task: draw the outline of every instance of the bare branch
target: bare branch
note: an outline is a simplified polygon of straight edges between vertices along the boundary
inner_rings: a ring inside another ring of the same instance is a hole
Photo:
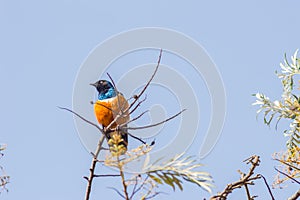
[[[160,51],[159,57],[157,63],[157,65],[152,75],[141,92],[137,95],[136,96],[135,100],[133,102],[129,107],[130,110],[131,108],[138,100],[141,96],[146,90],[152,81],[157,72],[157,71],[159,67],[162,55],[162,48]]]
[[[277,158],[273,159],[283,164],[295,169],[296,170],[300,171],[300,168],[296,167],[295,165],[291,165],[291,164],[283,160],[281,160]]]
[[[140,127],[127,127],[128,130],[136,130],[149,128],[157,126],[165,123],[173,119],[179,115],[187,109],[183,109],[183,110],[172,116],[160,122],[153,124]]]
[[[268,191],[272,199],[272,200],[276,200],[275,199],[273,195],[270,187],[268,183],[267,182],[266,178],[261,174],[260,175],[263,179],[265,184],[268,189]]]
[[[114,81],[109,73],[107,73],[107,75],[111,81],[115,89],[117,89],[116,86],[115,82]]]
[[[276,171],[280,173],[281,174],[282,174],[292,180],[299,184],[300,184],[300,182],[294,178],[287,174],[279,170],[275,167],[274,167]]]
[[[134,186],[132,190],[132,192],[130,196],[130,199],[134,198],[133,197],[136,193],[136,188],[138,184],[138,177],[141,175],[139,175],[135,177],[135,181]]]
[[[94,177],[118,177],[121,175],[117,174],[111,174],[97,175],[95,173]]]
[[[257,175],[253,177],[254,171],[257,166],[259,166],[260,161],[259,156],[253,155],[255,156],[253,156],[246,160],[247,164],[251,163],[251,166],[248,173],[247,174],[241,173],[241,177],[240,180],[227,185],[225,189],[220,193],[210,198],[210,200],[226,200],[228,195],[234,190],[243,186],[247,187],[246,186],[252,183],[251,181],[262,178],[261,177],[258,173]],[[250,194],[247,194],[248,198],[249,199],[253,199]],[[247,192],[249,192],[248,190]],[[247,188],[246,189],[247,191]]]
[[[141,114],[127,122],[119,126],[121,126],[122,127],[132,122],[137,120],[142,117],[145,113],[150,112],[147,110],[141,113]]]
[[[145,179],[143,181],[141,185],[137,188],[136,189],[137,184],[136,183],[132,192],[132,194],[130,198],[131,198],[139,191],[143,188],[146,182],[149,177],[148,174]]]
[[[88,178],[86,177],[88,181],[87,187],[86,189],[86,193],[85,200],[89,200],[93,179],[95,176],[95,171],[96,165],[98,161],[98,159],[97,159],[100,152],[101,151],[105,136],[103,135],[102,135],[98,142],[97,148],[94,154],[93,153],[93,157],[90,169],[90,174]]]
[[[295,194],[294,194],[289,198],[287,199],[290,200],[297,200],[298,198],[299,196],[300,198],[300,188],[298,191],[297,190]]]
[[[76,112],[64,107],[60,107],[58,106],[59,109],[66,110],[69,112],[70,112],[78,117],[89,124],[95,127],[102,133],[104,133],[103,129],[102,129],[96,124],[86,119],[79,114],[77,113]]]
[[[128,112],[129,108],[130,107],[126,108],[123,112],[123,109],[126,104],[124,102],[122,106],[120,106],[120,98],[119,94],[122,94],[120,93],[119,92],[113,79],[109,73],[107,73],[108,76],[112,83],[115,90],[117,94],[118,104],[119,109],[120,107],[121,116],[125,116],[123,115],[126,114]]]
[[[142,140],[142,139],[135,136],[129,133],[127,133],[128,135],[137,140],[144,144],[146,144],[146,142]]]
[[[145,95],[145,98],[138,102],[138,104],[131,110],[129,114],[132,114],[143,102],[147,99],[147,95]],[[136,97],[138,99],[141,97]]]
[[[118,193],[118,195],[122,197],[124,199],[126,199],[125,196],[120,193],[117,189],[112,187],[108,187],[108,188],[113,190]]]

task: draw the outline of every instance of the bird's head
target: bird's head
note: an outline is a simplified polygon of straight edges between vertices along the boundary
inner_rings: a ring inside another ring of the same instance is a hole
[[[94,86],[98,92],[98,99],[101,100],[102,100],[114,97],[116,96],[116,92],[114,87],[111,82],[110,82],[106,80],[100,80],[96,82],[91,84],[90,85]]]

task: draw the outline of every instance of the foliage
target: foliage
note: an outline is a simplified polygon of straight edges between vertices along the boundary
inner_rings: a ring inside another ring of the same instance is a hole
[[[203,165],[196,162],[198,161],[192,159],[192,157],[184,157],[184,153],[178,155],[166,162],[162,164],[158,165],[153,164],[146,167],[147,174],[154,180],[158,183],[161,184],[165,183],[170,186],[175,190],[176,184],[180,190],[183,190],[182,182],[180,178],[195,184],[209,192],[211,192],[211,188],[213,185],[211,184],[212,180],[210,175],[206,172],[203,172],[196,170]]]
[[[290,122],[289,129],[285,130],[284,134],[288,139],[286,144],[287,146],[287,151],[283,153],[279,153],[275,154],[274,158],[280,162],[283,166],[283,171],[287,172],[279,173],[285,175],[285,178],[277,178],[274,184],[279,184],[283,182],[292,178],[299,178],[300,170],[299,156],[300,132],[300,98],[299,94],[295,88],[296,87],[295,80],[300,73],[300,59],[297,57],[298,49],[291,58],[291,62],[289,62],[285,54],[284,62],[280,63],[281,71],[280,73],[276,72],[277,76],[281,80],[283,88],[283,92],[279,100],[272,101],[265,95],[261,93],[256,93],[256,102],[252,105],[259,105],[260,109],[256,112],[259,113],[264,112],[264,124],[270,125],[276,115],[277,119],[276,125],[282,118],[286,119]]]
[[[114,188],[113,189],[118,192],[119,195],[125,199],[131,199],[139,193],[140,199],[149,199],[154,197],[160,193],[158,189],[160,185],[170,185],[175,191],[176,185],[181,190],[183,190],[182,180],[185,180],[195,184],[207,191],[211,192],[212,180],[209,173],[197,171],[197,168],[201,167],[202,165],[198,163],[190,157],[184,157],[184,154],[178,155],[168,161],[161,164],[156,164],[160,161],[158,161],[153,164],[147,165],[148,161],[146,158],[144,165],[143,172],[134,175],[128,179],[124,178],[127,174],[123,173],[126,165],[133,161],[135,161],[143,156],[147,156],[152,149],[152,146],[145,144],[140,146],[125,153],[118,145],[121,139],[116,136],[109,141],[114,149],[111,149],[111,153],[106,158],[104,162],[106,166],[115,167],[119,172],[123,186],[123,193]]]
[[[277,169],[278,173],[274,182],[273,187],[278,187],[282,188],[282,184],[286,181],[291,179],[292,180],[300,185],[300,181],[295,180],[300,178],[300,148],[296,146],[291,149],[289,149],[286,151],[282,153],[275,153],[273,157],[274,157],[274,159],[280,162],[282,166],[279,166],[280,170]]]

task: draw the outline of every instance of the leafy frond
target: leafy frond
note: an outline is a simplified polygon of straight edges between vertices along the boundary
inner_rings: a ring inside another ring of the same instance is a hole
[[[297,57],[298,49],[291,58],[291,62],[289,62],[285,54],[284,62],[280,64],[281,69],[281,73],[276,73],[281,80],[283,87],[283,92],[280,100],[271,101],[267,96],[261,93],[256,93],[256,102],[252,104],[260,107],[257,112],[258,113],[264,112],[264,123],[268,125],[273,121],[274,117],[278,118],[276,124],[283,118],[290,120],[290,128],[284,131],[284,135],[288,137],[287,144],[288,150],[300,144],[300,101],[299,94],[295,94],[295,82],[294,80],[296,75],[300,75],[300,59]]]
[[[160,185],[168,185],[174,190],[178,188],[183,191],[183,182],[186,181],[193,183],[199,186],[205,190],[211,193],[212,183],[212,177],[206,172],[202,172],[198,169],[203,165],[196,162],[197,161],[191,157],[184,157],[184,153],[177,155],[173,158],[165,162],[161,162],[161,159],[150,164],[149,163],[149,157],[147,157],[148,153],[152,150],[152,146],[148,145],[141,145],[135,149],[129,150],[124,154],[118,153],[118,149],[120,153],[122,150],[117,147],[113,151],[111,148],[111,153],[107,156],[104,162],[105,165],[113,167],[117,169],[121,172],[121,176],[126,176],[123,172],[126,167],[126,164],[128,164],[135,160],[139,159],[143,156],[146,156],[144,163],[143,171],[138,174],[133,175],[130,179],[124,179],[124,183],[127,191],[131,190],[130,200],[136,194],[140,194],[141,199],[149,199],[161,193],[157,191]],[[111,145],[118,144],[119,141],[112,138]]]
[[[183,190],[182,181],[183,180],[193,183],[197,185],[210,193],[213,186],[212,183],[212,178],[207,172],[203,172],[196,170],[203,165],[198,163],[190,157],[183,157],[184,153],[178,155],[166,162],[160,165],[151,165],[147,166],[145,170],[149,177],[159,184],[163,184],[164,183],[170,186],[175,190],[176,186],[181,190]]]
[[[300,75],[300,59],[297,57],[298,49],[291,58],[291,61],[288,60],[286,55],[285,55],[283,63],[280,63],[281,71],[280,73],[275,72],[281,80],[283,88],[283,92],[280,100],[271,101],[268,97],[263,94],[259,93],[256,94],[256,102],[252,104],[260,107],[257,113],[264,112],[264,124],[270,125],[275,116],[277,116],[277,122],[283,118],[288,120],[290,122],[289,129],[287,129],[283,132],[285,136],[289,138],[286,143],[287,147],[287,151],[283,153],[276,153],[274,157],[281,165],[280,169],[275,168],[278,173],[278,175],[274,183],[275,186],[281,185],[284,182],[288,180],[293,180],[295,183],[300,177],[300,150],[299,146],[300,142],[300,95],[295,88],[296,84],[295,83],[296,76]]]

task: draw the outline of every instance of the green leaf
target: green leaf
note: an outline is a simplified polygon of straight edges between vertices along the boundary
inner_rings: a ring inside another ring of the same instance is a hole
[[[178,179],[178,178],[173,175],[171,175],[173,178],[173,180],[182,192],[183,188],[181,184],[182,182],[182,181]]]
[[[167,174],[162,173],[164,174],[162,175],[158,173],[157,174],[161,179],[162,180],[163,180],[165,184],[166,182],[166,184],[171,186],[173,189],[174,192],[175,190],[175,186],[173,182],[172,183],[172,179],[169,179],[171,178],[166,175]]]
[[[163,184],[163,182],[161,181],[162,180],[157,177],[153,175],[152,176],[149,172],[148,176],[157,183],[159,184]]]

